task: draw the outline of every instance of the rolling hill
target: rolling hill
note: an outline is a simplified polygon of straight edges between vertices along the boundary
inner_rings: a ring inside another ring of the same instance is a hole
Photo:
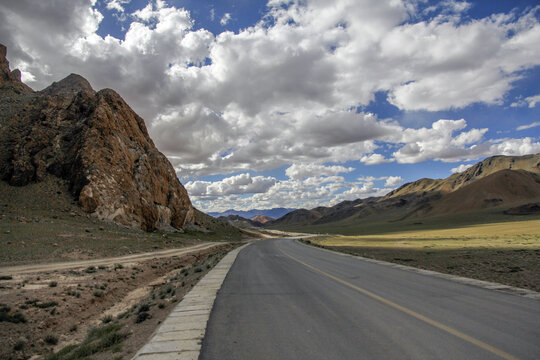
[[[463,222],[472,221],[473,217],[461,214],[475,213],[504,215],[531,213],[535,203],[540,202],[540,154],[520,156],[496,156],[488,158],[461,173],[454,174],[445,179],[429,179],[425,178],[406,184],[381,197],[342,202],[332,207],[318,207],[310,210],[300,209],[293,211],[274,221],[268,222],[265,226],[271,228],[289,230],[340,232],[342,230],[356,232],[376,226],[396,226],[407,223],[420,224],[427,218],[438,218],[459,217]],[[508,209],[514,208],[513,212]]]

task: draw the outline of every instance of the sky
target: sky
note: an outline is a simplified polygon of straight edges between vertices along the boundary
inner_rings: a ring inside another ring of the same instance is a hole
[[[492,155],[521,155],[540,152],[540,6],[537,0],[430,1],[426,0],[227,0],[217,1],[195,0],[4,0],[0,6],[0,43],[6,45],[11,68],[21,69],[23,81],[37,91],[75,72],[89,80],[94,89],[113,88],[143,117],[157,148],[169,158],[195,206],[204,211],[243,210],[279,207],[304,208],[333,205],[342,201],[383,195],[402,184],[425,177],[444,178]]]

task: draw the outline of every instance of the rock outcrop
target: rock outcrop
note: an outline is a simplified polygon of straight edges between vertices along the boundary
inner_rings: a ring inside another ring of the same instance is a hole
[[[96,92],[83,77],[73,74],[41,91],[35,92],[21,82],[18,70],[10,71],[4,46],[0,44],[0,178],[15,186],[23,186],[29,183],[41,181],[49,174],[68,180],[73,195],[84,211],[114,222],[150,231],[159,228],[173,228],[180,229],[193,220],[194,211],[185,188],[181,185],[171,164],[157,149],[149,136],[143,119],[137,115],[115,91],[107,89]]]

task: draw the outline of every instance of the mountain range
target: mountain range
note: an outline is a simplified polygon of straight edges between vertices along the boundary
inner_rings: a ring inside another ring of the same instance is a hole
[[[339,228],[343,226],[360,226],[372,223],[388,223],[404,221],[416,221],[426,218],[493,210],[508,214],[523,214],[533,212],[540,207],[540,153],[522,156],[496,156],[485,159],[461,173],[454,174],[446,179],[431,179],[425,178],[403,185],[384,196],[343,202],[331,207],[319,207],[312,209],[299,209],[288,213],[280,218],[265,224],[266,227],[281,229],[318,228]]]
[[[217,218],[220,217],[226,217],[230,215],[236,215],[246,219],[252,219],[257,216],[261,215],[267,217],[275,219],[279,218],[292,211],[297,210],[293,208],[273,208],[271,209],[255,209],[246,211],[230,209],[223,212],[208,212],[207,214]]]

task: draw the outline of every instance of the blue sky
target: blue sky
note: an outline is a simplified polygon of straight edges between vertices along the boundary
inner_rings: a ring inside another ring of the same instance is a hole
[[[38,90],[74,71],[86,77],[96,89],[108,87],[117,90],[144,119],[157,147],[169,158],[196,206],[204,211],[280,207],[312,207],[383,194],[400,185],[424,177],[443,178],[491,155],[520,155],[540,152],[540,8],[537,1],[441,1],[407,0],[390,2],[375,0],[298,1],[280,0],[259,1],[241,0],[208,1],[192,0],[63,0],[52,2],[12,1],[0,8],[0,41],[7,46],[11,68],[20,67],[25,83]]]

